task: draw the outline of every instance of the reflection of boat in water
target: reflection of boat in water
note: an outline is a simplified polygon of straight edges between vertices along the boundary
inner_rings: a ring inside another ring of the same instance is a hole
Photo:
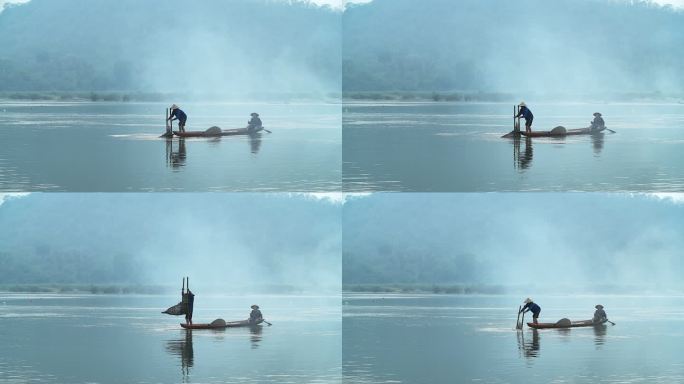
[[[167,164],[174,168],[178,168],[184,166],[187,158],[187,154],[185,142],[185,138],[180,138],[178,142],[179,143],[177,151],[174,151],[172,138],[166,138],[166,150]]]
[[[529,358],[535,358],[539,356],[540,352],[540,338],[538,330],[534,329],[532,331],[532,339],[525,340],[524,332],[517,332],[518,338],[518,346],[524,357]]]
[[[200,323],[190,324],[180,323],[181,327],[185,329],[221,329],[243,327],[261,327],[261,322],[255,323],[251,322],[248,320],[244,320],[242,321],[227,322],[221,321],[215,321],[211,323]]]
[[[527,324],[529,327],[537,329],[547,329],[552,328],[561,329],[581,327],[589,327],[604,326],[606,320],[599,322],[595,322],[591,320],[571,321],[567,319],[562,319],[555,323],[537,323],[537,324],[529,322]]]
[[[181,358],[181,364],[182,374],[184,379],[183,382],[186,382],[186,378],[189,376],[190,370],[193,366],[194,362],[194,356],[192,336],[192,332],[185,332],[184,338],[177,340],[170,340],[167,342],[166,349],[170,354],[178,356]]]
[[[532,139],[528,137],[525,138],[525,143],[524,150],[521,154],[521,139],[518,135],[518,137],[513,138],[514,150],[514,166],[523,170],[527,169],[531,166],[533,158],[533,150]]]
[[[253,326],[251,327],[250,328],[250,334],[251,334],[250,338],[252,349],[254,349],[258,348],[259,344],[262,339],[263,326]]]

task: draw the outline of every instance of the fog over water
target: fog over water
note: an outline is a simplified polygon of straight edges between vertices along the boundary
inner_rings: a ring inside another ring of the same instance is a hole
[[[251,290],[277,292],[282,285],[298,290],[339,292],[340,276],[341,231],[340,226],[341,205],[330,200],[303,195],[267,194],[183,194],[167,193],[145,194],[70,194],[48,193],[5,198],[0,208],[0,262],[4,275],[3,284],[150,284],[180,286],[181,276],[190,276],[193,287],[199,291],[221,293]]]
[[[293,2],[262,0],[206,1],[189,3],[179,0],[162,1],[106,0],[33,0],[23,4],[6,8],[0,16],[0,80],[0,91],[118,91],[167,92],[186,96],[199,95],[263,98],[277,94],[305,93],[310,97],[322,97],[340,90],[341,13],[330,7],[323,7],[307,2]]]
[[[399,194],[378,194],[350,201],[345,207],[343,228],[344,236],[343,278],[345,284],[456,284],[491,285],[549,292],[591,292],[609,287],[611,292],[661,293],[666,294],[682,292],[681,274],[684,268],[681,256],[683,221],[681,195],[609,194],[594,193],[426,194],[403,193]]]

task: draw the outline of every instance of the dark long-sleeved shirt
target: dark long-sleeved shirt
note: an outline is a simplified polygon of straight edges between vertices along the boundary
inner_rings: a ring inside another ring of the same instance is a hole
[[[527,121],[532,120],[534,116],[533,115],[530,109],[525,106],[522,106],[520,109],[519,114],[515,117],[522,117]]]
[[[533,302],[529,302],[531,303],[524,304],[526,305],[522,308],[523,312],[527,310],[533,313],[534,314],[539,314],[541,310],[540,306]]]
[[[255,309],[251,311],[250,315],[250,319],[248,319],[252,322],[255,322],[260,320],[264,317],[262,317],[262,314],[259,309]]]
[[[172,120],[171,118],[172,121],[176,119],[182,121],[186,121],[187,119],[187,115],[181,110],[177,108],[178,109],[174,109],[171,114]]]
[[[594,129],[601,128],[605,126],[605,123],[602,117],[598,116],[596,116],[593,121],[592,120],[591,127]]]
[[[597,309],[594,314],[593,318],[593,322],[597,323],[598,322],[602,322],[607,319],[607,315],[605,311],[602,309]]]
[[[248,123],[249,126],[252,127],[258,127],[262,126],[262,122],[259,117],[253,116]]]

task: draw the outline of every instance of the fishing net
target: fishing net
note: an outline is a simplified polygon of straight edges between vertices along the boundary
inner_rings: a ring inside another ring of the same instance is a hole
[[[186,314],[187,309],[186,311],[187,306],[185,303],[181,302],[163,311],[162,313],[176,316]]]

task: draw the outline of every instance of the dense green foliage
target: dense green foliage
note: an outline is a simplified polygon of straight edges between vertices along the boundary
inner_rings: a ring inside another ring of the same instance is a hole
[[[0,91],[93,91],[130,90],[148,92],[215,92],[220,93],[259,92],[337,92],[340,88],[340,14],[330,9],[299,2],[290,3],[276,0],[208,0],[188,2],[181,0],[33,0],[28,3],[7,8],[0,17]]]
[[[486,0],[375,0],[369,4],[349,6],[343,17],[343,90],[347,92],[370,91],[449,91],[453,90],[499,92],[573,93],[654,92],[681,93],[684,86],[684,13],[645,2],[593,0]]]

